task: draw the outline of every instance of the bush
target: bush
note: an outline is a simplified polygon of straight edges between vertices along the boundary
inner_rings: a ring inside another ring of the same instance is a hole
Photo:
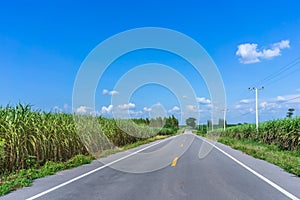
[[[273,144],[278,146],[284,150],[300,150],[300,117],[294,118],[287,118],[279,120],[274,120],[259,124],[259,128],[258,132],[257,132],[254,124],[245,124],[227,128],[226,131],[222,131],[222,136],[227,136],[232,138],[243,139],[249,139],[262,142],[269,144]]]

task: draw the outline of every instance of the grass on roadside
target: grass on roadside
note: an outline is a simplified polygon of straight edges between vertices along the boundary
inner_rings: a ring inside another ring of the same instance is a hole
[[[41,167],[37,169],[33,168],[27,169],[23,169],[18,172],[12,173],[6,176],[1,177],[0,180],[0,196],[6,194],[15,189],[32,185],[32,181],[35,179],[47,176],[48,175],[52,175],[59,171],[72,168],[75,167],[85,164],[91,163],[92,159],[93,161],[93,156],[77,155],[65,162],[53,162],[51,161],[47,162]]]
[[[123,147],[118,147],[111,149],[105,150],[96,155],[97,158],[100,158],[105,157],[112,154],[123,151],[140,146],[141,145],[147,144],[155,141],[158,140],[164,139],[184,132],[184,129],[179,129],[176,134],[166,135],[157,135],[153,137],[145,139],[146,140],[140,140],[136,142],[122,146]]]
[[[220,138],[221,132],[210,132],[212,131],[204,133],[199,131],[195,131],[194,133],[199,136],[207,138],[211,140],[216,140],[214,141],[218,140],[219,136]]]
[[[226,145],[230,146],[235,149],[243,152],[256,158],[258,158],[274,164],[286,170],[286,171],[296,175],[300,177],[300,151],[291,151],[283,150],[277,146],[273,145],[266,144],[261,142],[257,142],[252,140],[239,140],[234,138],[226,137],[219,137],[217,141]]]
[[[41,178],[50,175],[52,175],[59,171],[68,169],[80,166],[80,165],[87,164],[91,163],[94,158],[93,156],[86,156],[80,154],[72,158],[65,162],[57,162],[49,161],[45,163],[42,167],[38,168],[23,169],[18,172],[12,173],[8,175],[0,177],[0,196],[4,195],[18,188],[26,187],[31,186],[34,179]],[[176,135],[175,133],[171,135],[157,135],[153,137],[143,140],[138,141],[121,147],[117,147],[113,149],[104,150],[100,154],[96,156],[97,158],[104,157],[119,152],[129,149],[158,140],[164,139],[171,136]],[[184,130],[179,129],[177,133],[182,133]]]

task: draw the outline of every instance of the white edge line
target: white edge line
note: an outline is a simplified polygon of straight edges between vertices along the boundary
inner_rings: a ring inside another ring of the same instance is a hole
[[[254,170],[243,163],[221,149],[207,140],[198,136],[196,137],[200,138],[203,141],[208,143],[221,152],[225,155],[230,158],[237,163],[246,169],[250,172],[252,173],[267,183],[282,193],[286,196],[293,200],[300,200],[299,198],[292,194],[287,191],[275,183],[265,177]]]
[[[149,148],[159,144],[163,142],[167,141],[178,136],[177,134],[176,136],[174,136],[167,138],[155,143],[141,149],[130,154],[113,161],[104,165],[100,167],[85,173],[70,180],[60,184],[42,192],[35,195],[31,197],[26,199],[27,200],[33,200],[53,191],[58,189],[69,184],[87,176],[96,172],[113,164],[125,159],[134,155]]]

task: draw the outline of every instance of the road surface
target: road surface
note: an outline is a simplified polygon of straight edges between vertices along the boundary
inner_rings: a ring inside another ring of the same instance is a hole
[[[33,186],[20,189],[0,198],[5,200],[28,199],[49,199],[60,200],[64,199],[111,200],[155,200],[184,199],[191,200],[208,199],[225,200],[242,199],[273,200],[296,199],[300,198],[300,179],[267,162],[253,158],[222,144],[217,143],[215,148],[211,148],[212,144],[186,130],[185,133],[171,138],[145,145],[98,160],[88,165],[81,166],[77,168],[60,172],[55,175],[35,180]],[[205,143],[207,150],[204,155],[199,157],[199,150]]]

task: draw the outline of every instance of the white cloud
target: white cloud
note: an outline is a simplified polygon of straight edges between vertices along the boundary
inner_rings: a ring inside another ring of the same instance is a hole
[[[107,114],[111,113],[112,109],[113,109],[113,105],[109,105],[108,107],[102,106],[101,111],[102,114]]]
[[[257,44],[253,44],[247,43],[246,44],[242,44],[238,46],[238,51],[237,49],[236,55],[242,57],[238,60],[242,63],[245,64],[255,63],[260,61],[259,58],[260,57],[262,53],[261,52],[257,52]]]
[[[175,106],[171,109],[174,111],[179,111],[181,109],[179,107]]]
[[[67,111],[70,107],[68,104],[64,104],[64,110]]]
[[[130,110],[129,113],[130,115],[136,117],[140,117],[144,114],[143,111],[136,111]]]
[[[135,108],[135,104],[133,103],[130,103],[126,104],[118,105],[118,108],[123,110],[127,109],[131,109]]]
[[[280,102],[287,101],[283,103],[287,104],[285,103],[300,103],[300,94],[291,94],[289,95],[277,96],[275,100],[274,98],[273,101],[278,102]]]
[[[211,102],[212,101],[203,97],[197,97],[196,100],[198,103],[206,104],[210,104]]]
[[[206,104],[206,107],[210,109],[217,108],[212,104]]]
[[[103,89],[102,94],[104,94],[104,95],[109,93],[110,92],[106,89]]]
[[[94,110],[93,110],[89,112],[89,114],[94,116],[102,114],[98,111]]]
[[[53,109],[54,112],[62,112],[63,110],[58,106],[54,106]]]
[[[238,50],[236,51],[236,55],[240,57],[239,60],[241,63],[245,64],[256,63],[261,61],[261,59],[270,59],[274,57],[282,55],[281,54],[281,50],[283,49],[290,48],[290,41],[288,40],[283,40],[279,42],[272,44],[270,49],[268,49],[258,50],[258,44],[251,43],[247,43],[238,45]]]
[[[268,110],[277,109],[281,108],[281,105],[273,102],[268,102],[264,101],[259,104],[259,105],[262,110]]]
[[[255,106],[255,104],[252,104],[248,103],[252,101],[249,100],[244,99],[242,100],[237,104],[234,106],[234,110],[235,110],[239,111],[237,112],[243,115],[244,114],[251,112],[253,112],[254,109],[253,109]]]
[[[118,94],[119,94],[119,92],[115,90],[110,91],[106,89],[103,89],[102,94],[105,95],[107,94],[112,96]]]
[[[198,110],[196,109],[198,108],[194,105],[188,105],[186,106],[187,110],[192,111]]]
[[[278,49],[290,48],[290,41],[288,40],[283,40],[277,43],[274,43],[273,46],[273,48],[280,48]]]
[[[280,53],[280,49],[278,48],[274,48],[276,49],[266,49],[266,50],[264,49],[261,57],[266,59],[270,59],[274,57],[282,55]]]
[[[239,103],[243,103],[246,104],[250,103],[254,101],[253,99],[242,99],[242,101],[241,99]]]
[[[180,108],[177,106],[175,106],[167,112],[171,113],[175,112],[180,111]]]
[[[115,90],[113,90],[109,92],[109,95],[113,96],[114,95],[119,94],[119,92]]]
[[[147,112],[149,112],[153,109],[146,107],[144,107],[143,110]]]
[[[289,108],[295,108],[295,115],[299,115],[300,107],[300,93],[298,92],[296,93],[287,95],[283,95],[266,98],[259,98],[259,106],[258,110],[260,114],[259,116],[261,121],[266,121],[271,119],[275,119],[285,117],[286,113]],[[255,115],[255,100],[254,98],[252,103],[242,103],[238,102],[238,103],[234,105],[234,109],[229,109],[233,111],[231,115],[229,115],[229,118],[232,118],[238,122],[240,122],[241,118],[241,117],[246,118],[253,120]],[[237,115],[234,117],[232,116]],[[247,102],[249,101],[244,101]]]
[[[92,109],[86,106],[81,106],[76,109],[76,113],[83,114],[85,114],[90,110]]]
[[[249,112],[254,113],[256,111],[252,108],[249,108]]]
[[[76,109],[76,113],[79,114],[84,114],[93,115],[93,116],[101,114],[99,111],[95,110],[90,107],[84,106],[80,106]]]
[[[276,100],[279,101],[285,101],[286,99],[282,96],[277,96]]]
[[[271,99],[267,99],[269,100],[259,100],[259,110],[269,110],[277,108],[281,108],[281,105],[276,102],[277,100],[275,101]],[[237,109],[241,111],[245,110],[249,110],[251,113],[254,109],[255,107],[255,103],[252,104],[250,103],[255,101],[252,99],[244,99],[240,101],[238,105],[237,103],[235,106],[235,109]],[[282,98],[281,96],[280,99]]]
[[[240,104],[236,104],[238,105],[235,105],[235,109],[240,109],[242,106]]]
[[[298,104],[299,106],[300,100],[300,94],[292,94],[288,95],[283,95],[265,99],[259,99],[259,112],[267,113],[279,113],[284,111],[289,107],[297,107]],[[255,112],[255,103],[251,104],[250,102],[252,101],[254,102],[256,100],[252,99],[244,99],[239,102],[239,103],[235,105],[235,109],[239,110],[242,114],[245,110],[248,110],[252,112],[252,108]]]
[[[183,94],[182,98],[188,98],[188,96],[184,95]]]

